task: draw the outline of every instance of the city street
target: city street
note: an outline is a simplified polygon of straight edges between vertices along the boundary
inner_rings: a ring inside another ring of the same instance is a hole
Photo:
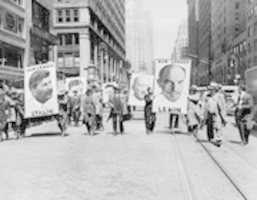
[[[12,200],[47,199],[61,200],[66,199],[112,200],[129,199],[157,200],[174,199],[178,200],[197,199],[210,200],[215,199],[255,199],[257,182],[257,160],[255,155],[257,148],[257,137],[251,137],[249,146],[243,146],[239,144],[239,136],[231,123],[226,129],[224,146],[218,148],[205,142],[205,135],[202,130],[200,136],[205,147],[221,166],[219,167],[199,143],[190,134],[171,134],[166,127],[167,123],[166,117],[163,113],[159,118],[155,133],[147,136],[144,131],[144,122],[138,119],[125,123],[126,134],[122,136],[113,136],[111,130],[110,123],[105,125],[106,130],[95,136],[82,135],[85,129],[73,127],[68,129],[68,136],[62,137],[54,133],[58,131],[54,122],[31,128],[27,132],[28,137],[18,141],[14,140],[6,141],[0,144],[1,163],[0,168],[0,199]],[[137,113],[137,118],[141,118],[143,113]],[[221,169],[224,169],[227,174],[228,178]]]

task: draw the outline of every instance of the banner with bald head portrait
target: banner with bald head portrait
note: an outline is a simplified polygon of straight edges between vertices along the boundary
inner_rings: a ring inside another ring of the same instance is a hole
[[[129,105],[136,106],[143,106],[145,105],[145,101],[144,98],[147,93],[147,89],[148,91],[150,88],[151,92],[153,87],[153,82],[154,78],[152,75],[148,75],[139,73],[133,73],[132,76],[130,85],[129,100]]]
[[[154,94],[155,98],[153,104],[153,110],[156,112],[165,110],[172,112],[178,112],[184,114],[188,113],[187,112],[188,97],[189,93],[190,81],[191,66],[190,62],[186,63],[157,63],[155,67],[155,73]]]
[[[56,68],[54,62],[49,62],[49,63],[30,66],[24,68],[24,81],[25,103],[25,118],[35,118],[54,115],[59,113],[59,110],[57,98],[57,87]]]

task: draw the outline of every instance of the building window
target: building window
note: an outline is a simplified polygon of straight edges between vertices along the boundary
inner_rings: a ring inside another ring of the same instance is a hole
[[[75,40],[75,44],[78,45],[79,43],[79,35],[80,34],[76,33],[74,35]]]
[[[73,12],[73,20],[74,22],[78,22],[79,20],[79,10],[78,9],[74,9]]]
[[[62,34],[58,34],[57,37],[58,37],[59,45],[62,46],[63,46],[63,35]]]
[[[32,3],[32,19],[33,25],[37,27],[46,31],[49,31],[50,12],[47,9],[37,2],[38,1],[33,0]]]
[[[62,23],[63,21],[63,15],[62,12],[63,14],[62,10],[57,10],[57,22]]]
[[[21,6],[23,5],[23,0],[11,0],[14,2],[18,5]]]
[[[22,56],[21,52],[17,49],[13,47],[4,47],[4,49],[5,55],[3,55],[6,60],[6,65],[12,67],[22,68]]]
[[[71,20],[71,14],[69,9],[67,9],[66,11],[65,9],[66,18],[66,22],[70,22]]]
[[[5,19],[5,29],[13,32],[17,33],[17,19],[16,15],[12,14],[13,13],[6,12]]]
[[[72,45],[72,34],[66,34],[65,37],[65,44],[68,45]]]
[[[22,35],[23,34],[24,20],[25,19],[19,18],[18,19],[18,33]]]
[[[235,9],[239,9],[240,5],[240,3],[238,2],[236,2],[235,7]]]

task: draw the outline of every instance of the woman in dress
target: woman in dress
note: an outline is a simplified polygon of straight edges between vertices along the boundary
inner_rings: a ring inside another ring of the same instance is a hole
[[[146,132],[147,134],[151,133],[154,129],[156,118],[155,113],[152,112],[153,100],[153,95],[151,91],[151,88],[148,88],[147,91],[147,93],[144,98],[145,100],[144,115],[146,128]]]

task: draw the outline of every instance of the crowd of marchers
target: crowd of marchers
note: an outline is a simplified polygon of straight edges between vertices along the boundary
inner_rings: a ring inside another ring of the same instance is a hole
[[[25,118],[24,101],[24,94],[11,91],[5,84],[1,83],[0,86],[0,141],[7,140],[9,139],[9,133],[11,129],[16,133],[16,138],[18,139],[25,136],[26,129],[31,126],[36,125],[42,122],[56,119],[61,135],[65,135],[68,126],[82,126],[86,127],[85,134],[91,135],[95,135],[96,131],[104,129],[103,123],[104,111],[104,107],[108,107],[109,111],[107,121],[112,119],[113,131],[115,135],[124,133],[124,121],[129,120],[131,117],[130,109],[127,105],[128,99],[128,94],[116,87],[113,87],[114,93],[107,103],[103,103],[102,94],[100,90],[95,87],[88,88],[84,94],[80,94],[75,90],[69,95],[70,91],[66,91],[63,93],[58,95],[59,113],[56,115],[37,118],[27,119]]]
[[[96,131],[104,130],[104,108],[109,108],[107,113],[107,121],[112,120],[113,134],[115,135],[124,133],[124,122],[132,118],[132,110],[128,103],[128,92],[120,90],[118,87],[112,87],[114,92],[107,102],[103,103],[102,92],[95,87],[87,88],[85,94],[80,94],[75,90],[71,96],[68,91],[58,95],[59,110],[59,114],[49,118],[56,120],[59,128],[62,135],[64,135],[68,126],[83,126],[86,128],[84,133],[90,135],[95,135]],[[226,102],[224,92],[221,85],[213,82],[208,87],[206,91],[202,91],[196,86],[191,86],[188,101],[188,109],[187,114],[182,117],[187,121],[188,132],[192,133],[198,140],[198,131],[206,126],[206,133],[208,141],[218,146],[222,145],[224,127],[227,125],[226,108]],[[23,137],[27,128],[32,124],[48,119],[48,117],[37,119],[26,119],[24,116],[24,94],[15,92],[8,89],[1,82],[0,87],[0,140],[8,139],[10,128],[16,133],[17,139]],[[238,97],[233,105],[235,109],[235,123],[238,128],[241,140],[244,145],[248,144],[250,132],[254,126],[254,107],[253,98],[246,90],[245,86],[241,85],[238,90]],[[144,110],[144,118],[146,131],[147,135],[153,132],[156,124],[157,113],[153,112],[153,107],[154,95],[149,87],[144,98],[145,103]],[[169,125],[172,130],[178,129],[182,114],[168,111],[170,114]]]
[[[206,135],[209,142],[219,147],[222,145],[224,128],[227,124],[227,103],[222,85],[213,82],[206,88],[208,89],[204,91],[194,85],[190,89],[188,100],[188,109],[187,114],[182,116],[180,112],[170,112],[169,121],[169,126],[171,130],[178,130],[180,121],[183,119],[185,119],[187,127],[189,133],[191,133],[195,136],[197,141],[199,141],[198,134],[199,130],[206,130]],[[246,90],[246,88],[243,84],[238,87],[238,96],[233,105],[234,108],[235,124],[238,129],[240,136],[242,144],[244,145],[248,144],[249,140],[249,136],[255,124],[254,119],[255,111],[254,107],[253,98]],[[149,88],[147,96],[145,98],[146,103],[145,106],[145,115],[146,129],[147,133],[153,132],[155,124],[156,117],[156,113],[152,112],[152,105],[154,100],[154,96]]]

